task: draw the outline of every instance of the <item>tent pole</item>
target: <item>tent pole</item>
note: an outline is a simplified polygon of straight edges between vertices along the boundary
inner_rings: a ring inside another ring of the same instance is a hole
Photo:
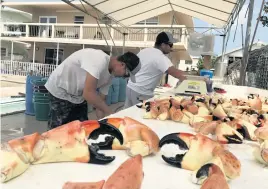
[[[248,16],[247,23],[246,37],[245,42],[245,47],[244,49],[242,61],[240,69],[240,78],[239,83],[241,86],[245,86],[246,69],[248,61],[249,55],[249,47],[251,31],[252,20],[253,14],[254,4],[254,0],[250,0]]]
[[[56,60],[56,64],[58,67],[59,54],[59,41],[57,44],[57,51]]]
[[[259,14],[255,28],[251,43],[249,50],[249,53],[251,51],[252,47],[255,37],[258,27],[260,20],[260,19],[262,12],[264,6],[265,0],[263,0],[262,3]]]
[[[122,54],[126,53],[125,52],[125,38],[127,34],[128,33],[123,33],[123,50]]]

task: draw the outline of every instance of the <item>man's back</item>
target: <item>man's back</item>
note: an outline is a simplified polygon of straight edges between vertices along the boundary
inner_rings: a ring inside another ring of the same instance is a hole
[[[148,48],[141,50],[137,55],[140,59],[141,64],[141,68],[139,72],[135,75],[136,79],[136,83],[134,83],[130,81],[128,83],[128,87],[138,93],[145,95],[153,95],[153,92],[156,87],[159,83],[163,75],[166,71],[172,64],[170,61],[159,49],[155,48]]]
[[[109,56],[101,50],[88,49],[82,49],[73,53],[63,61],[61,65],[60,65],[54,70],[50,76],[48,81],[45,86],[49,91],[52,95],[58,98],[70,101],[74,103],[80,103],[84,100],[82,96],[85,81],[87,72],[98,79],[98,86],[102,85],[109,81],[110,75],[108,71],[109,60]],[[102,77],[98,76],[102,75]]]

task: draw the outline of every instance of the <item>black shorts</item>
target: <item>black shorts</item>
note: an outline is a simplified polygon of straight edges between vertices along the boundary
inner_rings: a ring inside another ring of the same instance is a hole
[[[50,107],[48,125],[48,130],[52,129],[75,120],[83,121],[88,120],[88,106],[87,101],[82,102],[84,103],[79,104],[75,104],[68,101],[57,98],[50,94],[49,96],[50,102]]]

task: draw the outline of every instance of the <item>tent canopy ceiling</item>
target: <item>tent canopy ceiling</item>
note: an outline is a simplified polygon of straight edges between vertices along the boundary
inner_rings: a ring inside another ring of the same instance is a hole
[[[240,0],[181,0],[82,0],[86,3],[94,7],[104,14],[112,19],[117,21],[125,26],[129,26],[134,24],[145,19],[153,17],[167,12],[174,11],[180,12],[193,17],[197,18],[206,22],[214,25],[218,27],[224,27],[228,24],[229,20],[233,13],[233,12],[238,5]]]

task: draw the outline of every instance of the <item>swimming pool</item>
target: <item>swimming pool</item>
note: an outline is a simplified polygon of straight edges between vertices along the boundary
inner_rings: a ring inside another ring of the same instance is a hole
[[[15,98],[7,97],[3,97],[5,98],[1,98],[1,115],[3,115],[8,114],[16,112],[25,111],[26,107],[25,109],[25,97],[19,97]]]

